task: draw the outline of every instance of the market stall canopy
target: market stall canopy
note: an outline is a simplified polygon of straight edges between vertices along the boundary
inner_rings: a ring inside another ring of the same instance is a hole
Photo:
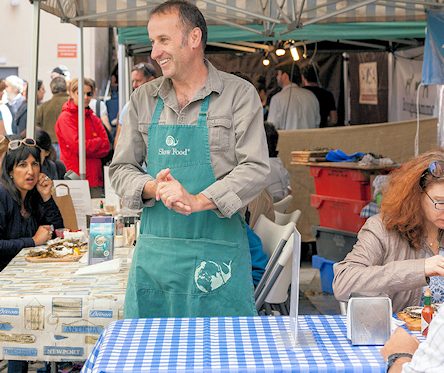
[[[201,9],[209,24],[226,25],[244,29],[250,29],[249,25],[262,25],[260,30],[252,29],[264,35],[273,35],[276,25],[284,25],[282,32],[288,32],[310,24],[324,22],[332,23],[357,22],[425,21],[425,9],[444,6],[444,0],[407,0],[399,1],[377,0],[346,0],[342,1],[332,0],[226,0],[222,1],[208,0],[192,1]],[[132,0],[116,0],[112,1],[94,0],[47,0],[41,2],[41,9],[60,17],[63,22],[69,22],[78,26],[83,22],[83,26],[104,27],[146,26],[149,10],[164,1]]]

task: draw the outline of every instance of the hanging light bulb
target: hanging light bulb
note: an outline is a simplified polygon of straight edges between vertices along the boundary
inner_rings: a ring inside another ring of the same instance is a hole
[[[278,42],[276,46],[275,53],[278,57],[285,55],[286,51],[285,51],[283,42],[281,41],[279,42]]]
[[[280,57],[284,55],[285,55],[286,51],[281,47],[279,47],[275,52],[278,57]]]
[[[290,50],[292,57],[294,61],[298,61],[300,58],[298,51],[296,47],[297,46],[292,45],[290,48]]]
[[[270,59],[269,61],[268,57],[265,57],[262,62],[264,66],[269,66],[270,64]]]

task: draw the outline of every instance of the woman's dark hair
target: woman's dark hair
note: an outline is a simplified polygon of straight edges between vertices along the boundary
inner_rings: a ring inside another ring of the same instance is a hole
[[[32,146],[21,145],[18,149],[12,150],[8,150],[2,162],[2,169],[0,179],[1,183],[16,202],[21,206],[22,200],[21,195],[14,183],[13,179],[11,178],[11,174],[14,168],[19,162],[27,159],[30,155],[34,157],[36,161],[38,161],[41,167],[40,158],[40,150],[38,146],[30,147]],[[26,210],[30,212],[37,206],[39,199],[39,194],[35,188],[27,193],[25,200],[23,203]]]
[[[43,129],[37,128],[36,127],[35,134],[35,139],[37,144],[39,148],[50,152],[52,148],[52,143],[50,135],[45,131]]]
[[[264,125],[265,129],[268,148],[269,156],[270,158],[274,158],[278,156],[277,146],[279,137],[278,131],[276,129],[273,124],[264,121]]]

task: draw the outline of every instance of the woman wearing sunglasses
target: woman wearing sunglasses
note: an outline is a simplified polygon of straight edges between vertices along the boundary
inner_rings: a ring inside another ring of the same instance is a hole
[[[85,132],[86,166],[86,178],[91,189],[91,195],[93,198],[102,197],[103,191],[103,176],[101,159],[107,155],[110,149],[110,144],[105,130],[99,118],[95,116],[89,106],[93,93],[93,84],[90,79],[84,79]],[[61,113],[55,125],[55,129],[60,148],[60,158],[65,165],[67,170],[71,170],[79,174],[78,114],[78,105],[79,101],[78,88],[78,79],[76,78],[70,82],[69,89],[69,100],[63,105]]]
[[[393,311],[397,312],[408,306],[421,305],[424,286],[430,286],[433,293],[433,303],[444,302],[444,253],[444,151],[430,151],[405,163],[391,174],[388,185],[383,195],[381,213],[369,218],[358,234],[358,240],[353,249],[344,260],[335,265],[333,287],[335,296],[338,300],[347,301],[351,292],[372,293],[387,293],[392,300]]]
[[[33,139],[11,140],[8,146],[8,150],[2,162],[2,170],[0,178],[0,271],[6,266],[22,248],[42,245],[52,238],[54,229],[63,227],[63,221],[59,210],[51,196],[52,180],[40,171],[40,150]]]

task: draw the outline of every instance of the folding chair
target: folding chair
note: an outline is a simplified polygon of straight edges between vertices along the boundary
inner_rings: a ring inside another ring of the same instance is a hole
[[[288,208],[291,203],[293,199],[293,195],[289,194],[281,200],[273,204],[274,208],[274,210],[282,213],[286,213]]]
[[[279,251],[279,255],[288,239],[292,233],[294,228],[294,223],[289,223],[285,225],[281,225],[277,224],[266,217],[265,215],[261,214],[254,225],[253,230],[260,238],[262,242],[265,251],[268,255],[270,259],[277,248]]]
[[[289,315],[289,310],[286,304],[288,299],[288,291],[289,287],[292,282],[293,264],[298,267],[293,268],[299,274],[300,256],[300,236],[294,227],[294,230],[276,261],[274,266],[267,266],[267,268],[262,279],[257,288],[258,292],[255,295],[255,301],[257,310],[259,311],[263,308],[265,304],[272,305],[278,305],[280,314],[285,315]],[[296,259],[298,263],[294,263],[293,256],[294,254]],[[294,285],[298,288],[298,284]]]
[[[296,224],[299,219],[301,215],[301,211],[300,210],[296,210],[291,213],[287,214],[285,213],[281,213],[277,211],[275,211],[275,223],[281,225],[285,225],[291,222],[295,224]]]

